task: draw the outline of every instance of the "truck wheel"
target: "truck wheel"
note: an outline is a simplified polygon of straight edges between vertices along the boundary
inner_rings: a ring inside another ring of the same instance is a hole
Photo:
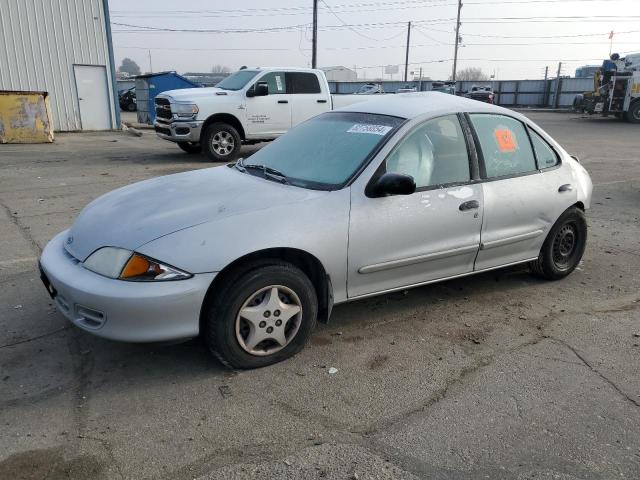
[[[580,209],[573,207],[565,211],[552,227],[541,249],[538,259],[529,263],[531,271],[534,275],[550,280],[556,280],[566,277],[577,267],[585,251],[587,238],[587,225],[584,213]]]
[[[625,114],[625,118],[628,122],[633,123],[640,123],[640,101],[635,101],[630,105],[629,109]]]
[[[318,303],[314,286],[306,275],[292,264],[274,260],[237,276],[224,284],[203,310],[203,338],[212,353],[226,366],[240,369],[257,368],[273,364],[295,355],[305,346],[317,322]]]
[[[217,162],[228,162],[234,160],[238,155],[241,145],[241,139],[239,134],[235,128],[228,124],[224,123],[213,123],[207,127],[203,135],[202,140],[204,151],[211,160]]]
[[[128,104],[127,105],[126,109],[131,112],[136,111],[136,109],[137,105],[134,103],[132,102]]]
[[[190,154],[194,154],[201,153],[202,149],[201,143],[197,142],[177,142],[178,146],[185,152]]]

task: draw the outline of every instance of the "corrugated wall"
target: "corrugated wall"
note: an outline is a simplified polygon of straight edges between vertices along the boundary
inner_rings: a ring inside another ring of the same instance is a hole
[[[82,129],[73,69],[73,64],[100,65],[106,67],[109,90],[109,102],[111,106],[112,128],[117,128],[116,110],[109,57],[104,9],[102,0],[0,0],[0,90],[49,91],[55,130],[69,131]]]

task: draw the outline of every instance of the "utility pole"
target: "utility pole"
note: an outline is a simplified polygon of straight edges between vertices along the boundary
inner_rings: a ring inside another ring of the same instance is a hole
[[[561,91],[561,78],[560,78],[562,66],[562,62],[559,62],[558,67],[556,81],[556,88],[554,98],[554,108],[558,108],[559,104],[559,98]]]
[[[149,61],[149,65],[150,73],[153,73],[152,62],[151,50],[149,48],[148,53]]]
[[[457,59],[458,55],[459,39],[460,19],[462,4],[462,0],[458,0],[457,21],[456,23],[455,36],[456,34],[455,41],[454,59],[453,66],[452,77],[452,81],[456,82]]]
[[[409,53],[410,44],[411,22],[408,22],[407,37],[406,46],[405,67],[404,78],[404,82],[407,82]]]
[[[317,21],[318,11],[318,0],[313,0],[313,17],[312,48],[312,68],[316,69],[317,65],[317,29],[318,25]]]

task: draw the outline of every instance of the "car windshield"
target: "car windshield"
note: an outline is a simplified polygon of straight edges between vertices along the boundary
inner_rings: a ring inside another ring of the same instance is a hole
[[[270,169],[286,176],[287,183],[306,188],[329,190],[340,188],[353,176],[365,161],[393,132],[404,120],[397,117],[374,114],[347,112],[328,112],[303,123],[260,150],[244,162],[245,165],[257,165]]]
[[[242,89],[247,83],[257,75],[258,71],[250,70],[241,70],[237,72],[224,79],[215,86],[225,90],[234,90],[234,91]]]

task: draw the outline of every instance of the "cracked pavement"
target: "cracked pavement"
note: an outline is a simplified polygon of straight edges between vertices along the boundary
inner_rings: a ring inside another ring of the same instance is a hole
[[[532,278],[521,266],[338,306],[329,325],[320,325],[307,349],[291,360],[260,370],[237,372],[224,369],[197,340],[170,345],[123,344],[95,338],[68,324],[54,309],[37,275],[36,261],[42,247],[56,233],[68,226],[86,203],[113,188],[154,176],[210,166],[202,157],[186,155],[146,130],[140,138],[121,133],[59,134],[52,145],[0,145],[0,437],[0,478],[31,479],[95,478],[226,479],[266,478],[397,479],[634,479],[640,477],[640,166],[637,148],[638,127],[611,119],[585,118],[573,114],[533,113],[529,115],[585,164],[595,184],[587,251],[580,268],[564,281],[549,283]],[[258,146],[243,149],[249,156]]]

